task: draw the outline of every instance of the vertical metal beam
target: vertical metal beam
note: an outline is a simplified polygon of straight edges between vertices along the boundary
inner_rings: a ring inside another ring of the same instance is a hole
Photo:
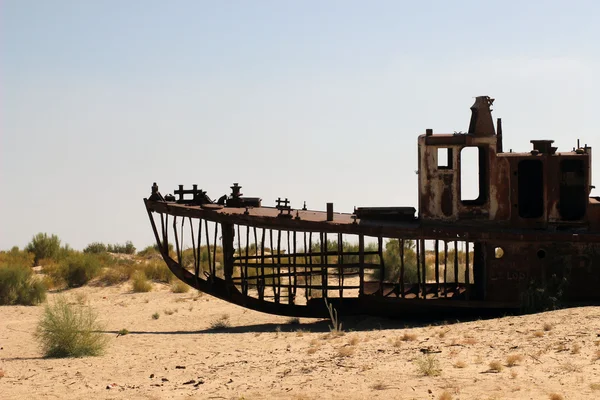
[[[436,293],[435,297],[439,297],[440,286],[440,282],[439,259],[439,241],[435,240],[434,248],[435,254],[435,273],[436,289]]]
[[[178,238],[177,229],[177,224],[176,226],[177,220],[177,216],[173,216],[173,227],[175,243],[175,248],[177,257],[177,261],[180,267],[182,267],[181,262],[182,264],[182,258],[181,251]]]
[[[459,262],[458,251],[459,253],[458,245],[458,241],[454,241],[454,271],[455,291],[454,295],[458,294],[457,291],[458,291],[459,283]]]
[[[385,266],[383,254],[383,239],[380,235],[378,238],[378,254],[380,262],[379,287],[379,291],[382,296],[383,296],[384,288],[385,270]]]
[[[416,298],[420,298],[421,288],[421,241],[417,239],[418,240],[415,240],[416,249],[416,253],[417,275],[417,287]]]
[[[343,262],[343,238],[341,233],[338,233],[337,246],[337,252],[338,274],[339,298],[343,298],[344,275]]]
[[[470,273],[469,269],[470,269],[469,248],[469,241],[465,242],[466,248],[466,260],[465,275],[466,295],[466,300],[469,300],[471,288],[470,287]]]
[[[405,299],[405,288],[404,284],[405,280],[405,248],[404,239],[398,239],[400,250],[399,248],[400,254],[400,287],[401,297]]]
[[[328,298],[328,261],[326,253],[327,251],[327,234],[322,231],[320,235],[321,237],[321,272],[322,288],[322,292],[323,298]]]
[[[422,256],[422,270],[423,278],[422,276],[423,290],[423,299],[426,299],[427,294],[426,285],[426,280],[427,276],[426,271],[426,253],[425,240],[421,238]]]
[[[444,297],[448,298],[447,297],[448,288],[447,287],[447,274],[448,254],[448,245],[447,241],[444,241]]]
[[[197,256],[195,268],[195,274],[196,282],[198,281],[199,277],[201,262],[201,245],[202,223],[202,219],[198,219],[198,235],[197,252]]]
[[[247,226],[246,235],[246,246],[245,253],[246,257],[244,265],[244,275],[246,278],[243,288],[243,294],[247,296],[249,283],[248,271],[248,267],[249,259],[248,261],[249,251],[249,238],[250,234],[249,230],[250,226]],[[255,248],[257,247],[256,243],[256,239],[255,242]]]
[[[215,281],[214,280],[214,272],[212,268],[211,250],[210,245],[210,239],[208,225],[208,221],[204,219],[205,223],[206,241],[208,260],[208,264],[211,282]]]
[[[262,300],[264,299],[265,285],[266,287],[265,272],[264,268],[265,260],[264,250],[265,248],[265,228],[262,228],[261,249],[261,260],[260,271],[261,269],[260,278],[260,283],[257,279],[257,285],[259,288],[259,299]]]
[[[232,284],[233,269],[234,259],[234,225],[230,223],[221,223],[222,242],[223,258],[223,265],[224,279],[228,284]],[[215,250],[216,248],[216,239],[215,241]]]
[[[359,297],[364,295],[364,272],[365,264],[364,266],[365,261],[364,246],[364,236],[363,234],[359,234]]]

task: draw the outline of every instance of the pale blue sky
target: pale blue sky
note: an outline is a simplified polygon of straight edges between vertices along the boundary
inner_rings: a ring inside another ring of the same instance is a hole
[[[246,195],[263,197],[263,204],[272,205],[277,197],[289,197],[296,208],[306,199],[309,208],[324,209],[326,202],[334,202],[336,211],[351,211],[354,205],[417,205],[416,139],[427,127],[439,132],[467,131],[473,96],[486,94],[496,98],[494,117],[503,117],[506,150],[529,151],[529,139],[554,138],[560,150],[571,150],[577,138],[600,150],[596,119],[600,89],[600,3],[595,1],[174,1],[51,1],[5,0],[0,3],[0,185],[0,249],[25,245],[36,232],[54,233],[78,250],[94,240],[113,243],[132,240],[138,249],[152,243],[151,231],[142,201],[155,180],[164,194],[181,184],[199,184],[214,199],[228,192],[232,182],[240,182]],[[594,161],[594,175],[600,174],[598,160]]]

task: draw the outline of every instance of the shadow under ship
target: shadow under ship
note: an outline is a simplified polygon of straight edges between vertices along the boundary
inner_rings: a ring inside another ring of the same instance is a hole
[[[351,213],[334,213],[332,203],[323,211],[291,208],[287,200],[278,199],[275,207],[262,206],[261,199],[243,196],[235,183],[230,195],[213,202],[196,184],[189,190],[180,185],[173,195],[161,195],[155,183],[145,204],[160,252],[170,270],[181,280],[195,289],[246,308],[279,315],[305,317],[328,317],[325,299],[343,315],[364,314],[378,316],[458,315],[514,312],[539,309],[558,301],[565,306],[598,303],[600,297],[600,198],[591,197],[591,147],[578,145],[570,152],[557,152],[552,140],[532,140],[533,150],[522,153],[503,152],[501,119],[494,125],[491,113],[492,98],[483,95],[475,100],[467,133],[436,134],[430,129],[418,137],[418,216],[414,207],[358,207]],[[468,168],[477,175],[476,194],[466,199],[463,191],[464,170]],[[467,162],[465,153],[476,154]]]

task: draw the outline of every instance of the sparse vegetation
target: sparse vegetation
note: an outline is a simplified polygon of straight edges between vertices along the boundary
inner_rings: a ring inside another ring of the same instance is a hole
[[[146,276],[143,271],[136,271],[132,277],[132,288],[133,292],[138,293],[148,292],[152,290],[152,285]]]
[[[330,327],[330,331],[333,333],[339,333],[343,332],[342,323],[338,321],[338,316],[337,311],[333,306],[331,303],[328,303],[326,298],[324,298],[325,304],[329,312],[331,324]]]
[[[508,355],[506,359],[506,364],[508,367],[512,367],[518,365],[523,360],[523,356],[519,354],[510,354],[512,355]]]
[[[107,252],[107,247],[104,243],[98,242],[94,242],[86,246],[86,247],[83,251],[84,253],[99,254]]]
[[[160,315],[158,312],[156,312],[152,314],[152,319],[156,320],[159,319]]]
[[[452,365],[456,368],[465,368],[467,365],[464,361],[460,360],[458,360]]]
[[[444,391],[439,397],[439,400],[452,400],[452,395],[448,391]]]
[[[417,335],[413,333],[407,333],[405,332],[401,337],[400,339],[403,341],[414,341],[417,339]]]
[[[548,322],[547,322],[543,324],[543,330],[547,332],[551,331],[554,327],[554,325]]]
[[[60,240],[57,236],[53,234],[49,236],[47,233],[37,233],[25,248],[25,250],[34,254],[34,263],[36,266],[40,259],[52,259],[57,260],[60,255]]]
[[[19,251],[18,248],[13,248],[10,252],[0,252],[0,305],[35,305],[44,301],[46,297],[46,287],[42,281],[33,276],[31,266],[33,259],[33,254],[26,252]]]
[[[542,331],[536,331],[533,333],[533,337],[538,337],[536,338],[542,337],[544,336],[544,332]]]
[[[355,351],[355,348],[352,346],[346,346],[339,348],[336,352],[335,356],[338,357],[349,357],[353,355]]]
[[[371,389],[376,390],[384,390],[388,388],[388,385],[385,383],[381,381],[378,381],[370,386]]]
[[[63,282],[69,287],[79,287],[84,285],[89,282],[92,278],[96,277],[100,271],[101,267],[99,259],[93,254],[79,253],[74,252],[53,268],[49,268],[48,273],[58,282]]]
[[[143,269],[146,276],[150,279],[156,282],[171,283],[174,277],[173,273],[169,270],[164,261],[160,260],[151,260],[145,265]]]
[[[118,336],[123,336],[129,334],[129,333],[128,329],[122,328],[124,329],[119,330],[118,332]]]
[[[564,400],[564,397],[560,394],[556,393],[552,393],[550,394],[549,395],[549,400]]]
[[[171,291],[174,293],[185,293],[189,292],[190,288],[191,287],[182,281],[178,280],[171,285]]]
[[[230,318],[228,314],[223,314],[218,318],[213,320],[210,324],[210,328],[214,330],[225,329],[230,327],[231,326],[229,318]]]
[[[287,319],[286,323],[290,325],[299,325],[300,323],[300,318],[296,317],[291,317]]]
[[[35,334],[41,345],[45,357],[73,357],[94,356],[101,355],[107,344],[107,339],[99,332],[102,328],[97,321],[97,314],[88,306],[75,306],[68,304],[64,297],[58,297],[54,303],[46,306]]]
[[[591,383],[590,385],[590,389],[595,391],[600,390],[600,383]]]
[[[424,376],[437,376],[441,374],[441,370],[439,361],[437,357],[431,354],[427,354],[415,360],[415,364],[419,373]]]
[[[503,366],[501,362],[499,361],[493,361],[489,363],[489,371],[494,372],[500,372],[503,370]]]
[[[579,354],[581,350],[581,345],[578,343],[574,343],[571,349],[571,354]]]

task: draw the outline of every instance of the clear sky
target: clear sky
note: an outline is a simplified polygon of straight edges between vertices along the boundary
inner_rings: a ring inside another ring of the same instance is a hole
[[[0,8],[0,249],[25,245],[36,232],[54,233],[78,250],[95,241],[119,243],[131,240],[139,249],[154,242],[143,202],[155,180],[164,195],[180,184],[199,184],[213,199],[227,193],[232,182],[241,182],[244,195],[261,197],[270,206],[277,197],[289,197],[296,208],[306,199],[309,209],[325,209],[325,202],[334,202],[336,211],[352,211],[354,205],[417,205],[417,135],[432,127],[435,132],[467,131],[473,97],[484,94],[496,98],[493,117],[502,117],[506,149],[529,151],[531,139],[554,139],[560,150],[570,150],[578,139],[600,150],[597,115],[600,104],[600,1],[255,1],[52,0],[2,0]],[[600,159],[594,160],[594,175],[600,177]]]

